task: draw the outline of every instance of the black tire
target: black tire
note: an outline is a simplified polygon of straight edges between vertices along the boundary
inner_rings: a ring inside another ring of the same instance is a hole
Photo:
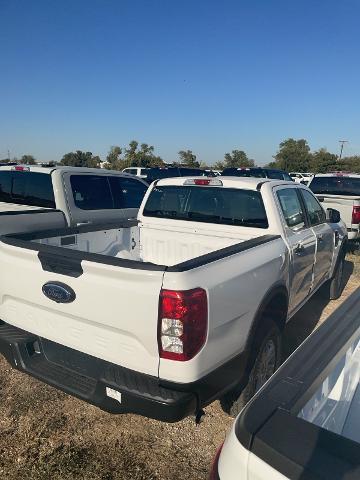
[[[265,334],[260,338],[255,339],[255,344],[260,344],[250,373],[248,382],[243,390],[235,389],[228,392],[219,400],[223,410],[231,416],[236,417],[247,403],[275,371],[281,365],[281,334],[276,324],[271,320],[266,322],[268,327]]]
[[[345,260],[345,257],[343,249],[339,254],[339,258],[336,266],[334,274],[332,278],[329,283],[329,296],[330,300],[334,300],[338,299],[341,295],[344,287],[343,276]]]

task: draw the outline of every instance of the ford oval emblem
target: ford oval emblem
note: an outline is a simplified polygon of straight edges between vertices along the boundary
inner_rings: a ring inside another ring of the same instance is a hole
[[[74,301],[76,297],[76,295],[73,289],[67,285],[63,283],[54,281],[55,282],[48,282],[42,286],[42,291],[47,298],[58,303],[70,303]]]

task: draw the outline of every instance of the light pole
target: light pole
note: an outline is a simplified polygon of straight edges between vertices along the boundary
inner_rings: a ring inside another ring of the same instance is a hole
[[[340,161],[342,157],[343,149],[345,143],[349,143],[348,142],[347,140],[339,140],[340,145],[341,145],[340,149],[340,153],[339,160]]]

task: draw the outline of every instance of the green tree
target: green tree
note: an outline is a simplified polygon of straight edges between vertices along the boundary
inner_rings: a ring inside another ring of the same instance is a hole
[[[163,160],[158,156],[154,155],[154,147],[146,143],[142,143],[139,147],[139,142],[133,139],[125,150],[124,162],[127,167],[147,167],[160,166],[164,164]]]
[[[275,167],[283,169],[287,171],[308,171],[310,167],[311,158],[310,149],[308,142],[304,139],[300,139],[296,140],[292,138],[289,138],[280,143],[278,151],[274,157],[275,159]]]
[[[75,152],[70,152],[64,155],[61,160],[60,164],[62,165],[78,167],[83,167],[98,168],[100,165],[101,160],[100,160],[99,156],[95,156],[90,152],[85,152],[78,150]]]
[[[326,148],[322,148],[317,151],[311,154],[310,165],[310,171],[317,173],[324,173],[338,169],[338,164],[337,155],[331,153],[326,150]]]
[[[356,173],[360,173],[360,156],[352,156],[348,157],[343,157],[340,163],[341,163],[341,169],[345,171],[348,171]]]
[[[121,170],[126,167],[124,165],[124,161],[121,157],[122,152],[122,148],[118,146],[111,146],[106,158],[105,168],[113,170]]]
[[[219,161],[215,162],[211,168],[217,170],[223,170],[224,168],[224,162],[222,161]]]
[[[231,153],[225,153],[223,162],[216,162],[214,166],[215,169],[233,168],[244,167],[253,167],[255,163],[254,164],[254,160],[248,158],[246,153],[241,150],[234,149]]]
[[[20,163],[25,164],[32,165],[36,165],[36,161],[33,155],[26,154],[22,156],[20,160]]]
[[[184,166],[190,167],[193,168],[199,168],[200,164],[196,159],[196,155],[190,150],[182,150],[178,152],[178,154],[180,161],[179,163]]]

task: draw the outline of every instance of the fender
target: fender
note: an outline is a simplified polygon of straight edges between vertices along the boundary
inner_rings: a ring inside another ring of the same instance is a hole
[[[337,257],[333,267],[331,277],[330,275],[329,280],[331,280],[334,276],[341,258],[342,256],[344,259],[346,252],[346,248],[348,241],[347,237],[345,237],[342,241],[341,245],[339,249]]]

